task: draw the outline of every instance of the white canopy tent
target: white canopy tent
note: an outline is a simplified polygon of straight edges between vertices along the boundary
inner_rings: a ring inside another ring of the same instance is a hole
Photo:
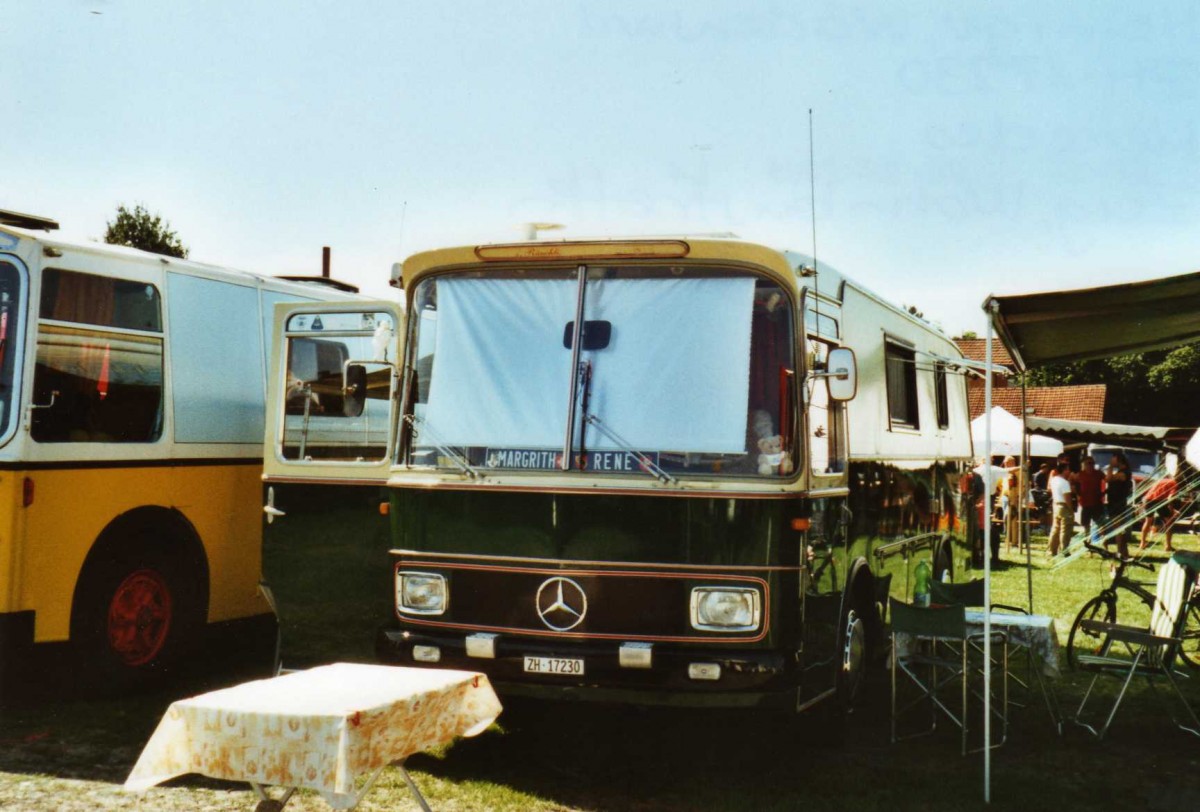
[[[1022,441],[1024,430],[1021,420],[1003,408],[995,405],[990,412],[983,414],[971,421],[972,439],[978,455],[983,455],[983,450],[989,448],[987,441],[987,420],[991,417],[990,448],[990,456],[1011,456],[1019,458],[1023,456]],[[1063,452],[1063,442],[1043,435],[1030,435],[1028,452],[1031,457],[1055,457]]]
[[[1200,470],[1200,430],[1198,430],[1186,444],[1184,452],[1184,456],[1188,463],[1198,470]]]

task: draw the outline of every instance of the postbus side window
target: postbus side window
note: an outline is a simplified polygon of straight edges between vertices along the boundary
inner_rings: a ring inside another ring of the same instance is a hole
[[[39,442],[154,442],[161,436],[163,408],[163,347],[160,294],[156,287],[148,283],[48,268],[43,272],[32,402],[32,438]]]
[[[17,269],[12,263],[0,262],[0,435],[5,435],[12,424],[13,399],[15,390],[16,337],[20,335],[21,328],[19,304],[22,300],[21,291],[21,278]]]

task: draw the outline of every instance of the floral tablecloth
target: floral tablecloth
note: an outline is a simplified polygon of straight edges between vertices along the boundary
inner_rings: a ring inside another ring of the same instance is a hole
[[[1043,672],[1046,676],[1055,677],[1060,676],[1059,655],[1060,647],[1054,620],[1051,616],[998,612],[993,611],[991,615],[992,630],[1001,631],[1007,634],[1011,646],[1017,646],[1031,649],[1041,662]],[[968,609],[965,614],[968,625],[973,630],[982,632],[984,623],[984,611]]]
[[[1048,616],[1011,613],[995,611],[991,613],[992,630],[1007,634],[1010,646],[1017,646],[1031,649],[1040,661],[1043,674],[1050,677],[1060,676],[1059,653],[1060,649],[1054,619]],[[985,613],[981,610],[967,609],[965,615],[969,633],[979,633],[983,631]],[[896,646],[900,655],[905,655],[913,644],[909,635],[896,634]]]
[[[501,706],[486,676],[472,672],[339,663],[248,683],[173,702],[144,749],[124,787],[138,791],[183,774],[198,773],[214,778],[318,790],[335,809],[351,808],[356,803],[356,780],[386,765],[460,737],[478,735],[501,713]]]

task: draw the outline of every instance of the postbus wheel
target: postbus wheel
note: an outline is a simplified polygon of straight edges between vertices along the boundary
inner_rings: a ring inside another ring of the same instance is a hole
[[[933,558],[933,577],[938,580],[944,582],[954,581],[952,541],[944,537],[937,545]]]
[[[868,671],[875,654],[880,623],[873,596],[871,578],[864,566],[854,568],[855,574],[844,596],[838,631],[838,646],[837,703],[843,713],[850,713],[861,698]]]
[[[84,667],[98,676],[99,690],[139,688],[157,684],[174,675],[183,659],[196,642],[203,620],[195,587],[186,574],[185,558],[161,539],[156,544],[144,537],[117,544],[89,561],[81,577],[73,619],[72,637],[77,640]]]

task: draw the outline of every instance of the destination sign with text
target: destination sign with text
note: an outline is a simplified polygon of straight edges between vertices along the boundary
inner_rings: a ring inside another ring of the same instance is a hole
[[[487,468],[517,470],[561,470],[562,450],[534,449],[488,448],[485,455],[485,464]],[[591,472],[634,473],[644,469],[638,454],[654,465],[658,465],[658,454],[651,452],[613,451],[589,451],[581,456],[577,456],[575,468]]]

